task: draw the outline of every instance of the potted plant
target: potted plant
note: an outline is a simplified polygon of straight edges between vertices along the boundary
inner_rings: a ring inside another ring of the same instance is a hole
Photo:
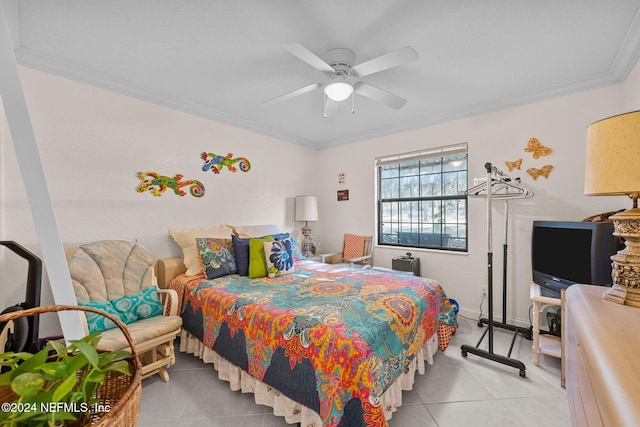
[[[101,412],[109,412],[110,407],[96,408],[100,401],[96,393],[110,371],[114,371],[132,375],[128,360],[133,356],[130,352],[122,350],[100,353],[96,349],[102,334],[95,333],[78,340],[72,340],[67,347],[57,341],[49,341],[44,349],[35,354],[23,352],[11,352],[0,354],[0,365],[9,369],[0,375],[0,387],[8,385],[17,398],[12,402],[4,402],[0,414],[0,424],[4,426],[37,426],[84,425],[89,422],[92,413]]]
[[[112,320],[124,334],[133,352],[119,350],[107,352],[97,351],[97,345],[101,338],[101,333],[94,333],[77,340],[69,340],[68,347],[58,341],[49,341],[43,349],[34,354],[23,352],[8,352],[0,355],[0,426],[83,426],[87,424],[124,427],[134,427],[137,423],[141,385],[141,365],[131,337],[124,323],[110,314],[91,307],[58,305],[56,306],[38,307],[0,315],[0,321],[4,322],[25,316],[69,310],[79,310],[100,314]]]

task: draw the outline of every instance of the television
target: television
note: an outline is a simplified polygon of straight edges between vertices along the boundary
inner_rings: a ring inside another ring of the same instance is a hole
[[[621,247],[621,239],[613,235],[614,227],[612,222],[533,221],[531,254],[532,258],[533,281],[541,287],[541,295],[560,299],[560,291],[575,283],[605,286],[610,286],[612,282],[611,274],[612,270],[610,257]]]

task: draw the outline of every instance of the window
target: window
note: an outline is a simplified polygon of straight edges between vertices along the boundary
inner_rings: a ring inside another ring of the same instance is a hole
[[[464,193],[467,189],[467,144],[461,144],[376,159],[377,179],[377,222],[378,244],[383,245],[461,251],[467,251],[467,197]]]

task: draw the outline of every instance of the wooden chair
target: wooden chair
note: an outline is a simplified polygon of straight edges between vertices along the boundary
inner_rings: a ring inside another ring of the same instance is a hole
[[[333,264],[348,264],[352,268],[356,267],[373,266],[373,236],[364,236],[352,234],[344,234],[343,251],[338,253],[324,254],[320,255],[322,262]]]
[[[90,243],[66,251],[67,260],[78,305],[92,306],[117,315],[124,320],[131,335],[143,366],[142,373],[143,379],[158,372],[164,381],[169,381],[167,368],[175,363],[174,340],[181,330],[182,320],[177,314],[178,300],[176,290],[166,289],[158,289],[154,269],[154,262],[147,250],[135,241],[125,240],[104,240]],[[108,351],[130,348],[123,333],[117,328],[102,330],[102,336],[97,350]],[[87,323],[88,317],[83,313],[85,331],[98,330],[107,325],[100,324],[98,329],[93,321],[100,318],[93,318]]]

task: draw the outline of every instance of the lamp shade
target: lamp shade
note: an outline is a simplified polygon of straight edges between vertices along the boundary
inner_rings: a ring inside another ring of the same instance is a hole
[[[640,111],[634,111],[601,120],[590,125],[587,130],[587,141],[585,169],[585,184],[584,191],[586,195],[624,195],[640,192]]]
[[[306,195],[302,196],[296,196],[295,201],[295,221],[317,221],[318,219],[317,199],[316,196],[311,196]]]

